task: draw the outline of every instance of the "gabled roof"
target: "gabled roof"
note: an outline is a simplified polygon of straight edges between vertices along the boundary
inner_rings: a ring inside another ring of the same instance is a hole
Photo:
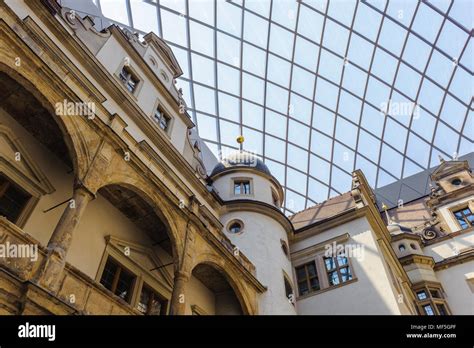
[[[176,78],[182,75],[183,73],[182,69],[180,68],[179,64],[170,47],[166,44],[164,40],[157,36],[154,32],[150,32],[143,37],[144,41],[150,45],[151,45],[160,53],[160,57],[162,57],[170,67],[172,69],[173,77]]]
[[[469,164],[467,160],[463,161],[456,160],[454,161],[445,161],[443,160],[442,162],[430,176],[431,180],[435,181],[455,173],[458,172],[465,170],[470,170]]]

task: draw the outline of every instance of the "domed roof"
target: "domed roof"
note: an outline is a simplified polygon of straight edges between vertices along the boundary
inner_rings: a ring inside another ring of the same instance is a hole
[[[231,169],[240,168],[250,168],[256,171],[261,172],[267,175],[272,176],[271,172],[264,162],[253,154],[246,151],[235,151],[225,158],[215,166],[210,176],[213,177],[221,173]]]

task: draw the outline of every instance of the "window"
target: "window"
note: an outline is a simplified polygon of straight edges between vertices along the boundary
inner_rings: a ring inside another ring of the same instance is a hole
[[[154,120],[159,126],[159,127],[165,131],[166,131],[169,129],[171,118],[163,111],[161,107],[158,107],[155,112],[154,116]]]
[[[105,287],[121,298],[128,302],[132,301],[131,300],[131,296],[136,277],[131,273],[125,269],[115,261],[109,257],[105,266],[100,282]]]
[[[439,315],[448,315],[448,311],[447,313],[446,308],[444,304],[436,304],[436,307],[438,311]]]
[[[292,305],[294,305],[294,299],[293,290],[291,285],[287,278],[284,275],[283,279],[284,277],[285,294],[287,299],[289,300]]]
[[[18,186],[5,177],[0,174],[0,215],[4,216],[13,223],[16,223],[23,211],[31,197],[32,196],[24,191]]]
[[[129,67],[128,67],[124,65],[121,70],[119,74],[119,77],[122,82],[129,91],[133,94],[135,91],[140,81],[139,80],[132,72]]]
[[[298,285],[299,295],[301,296],[314,291],[320,290],[320,286],[316,268],[316,264],[313,260],[312,262],[299,266],[295,268]]]
[[[421,291],[417,292],[417,297],[419,300],[423,300],[427,298],[426,292],[424,291]]]
[[[338,255],[334,257],[325,257],[324,260],[327,274],[330,286],[334,286],[348,281],[352,279],[352,276],[348,261],[348,258],[344,255]]]
[[[402,252],[406,250],[406,248],[404,244],[400,244],[399,247],[398,246],[400,252]]]
[[[243,229],[243,223],[239,220],[234,220],[229,224],[228,231],[231,233],[238,233],[242,231]]]
[[[165,314],[165,301],[155,292],[151,288],[144,284],[141,291],[140,298],[137,305],[137,309],[141,312],[146,315],[158,315]]]
[[[449,310],[440,285],[429,283],[431,284],[423,284],[418,287],[415,291],[417,301],[417,305],[421,314],[426,315],[450,315]]]
[[[461,209],[453,212],[454,215],[460,226],[462,230],[472,227],[474,223],[474,215],[469,208],[470,207],[465,207]]]
[[[433,309],[432,309],[431,305],[425,305],[421,308],[423,308],[424,312],[426,315],[430,315],[430,316],[434,315]]]
[[[237,195],[247,195],[251,194],[251,188],[250,181],[248,180],[237,180],[235,181],[234,182],[234,194]]]

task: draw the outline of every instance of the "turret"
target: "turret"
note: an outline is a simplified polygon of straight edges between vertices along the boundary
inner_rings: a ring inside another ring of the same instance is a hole
[[[269,289],[259,297],[259,314],[296,314],[294,300],[294,288],[288,243],[288,233],[291,229],[291,224],[280,209],[283,198],[283,190],[280,184],[261,159],[249,152],[241,150],[229,155],[216,165],[210,176],[210,181],[224,202],[224,208],[221,218],[224,228],[224,232],[236,247],[243,252],[256,267],[256,275],[259,281]],[[243,143],[243,137],[239,137],[238,142]]]

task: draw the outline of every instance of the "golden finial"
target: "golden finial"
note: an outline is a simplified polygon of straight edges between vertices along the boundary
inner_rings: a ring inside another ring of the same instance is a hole
[[[240,147],[240,151],[244,150],[243,149],[243,144],[244,140],[245,140],[243,135],[239,135],[236,139],[237,143],[239,143]]]
[[[383,201],[382,206],[382,208],[385,212],[388,208],[388,207]]]

